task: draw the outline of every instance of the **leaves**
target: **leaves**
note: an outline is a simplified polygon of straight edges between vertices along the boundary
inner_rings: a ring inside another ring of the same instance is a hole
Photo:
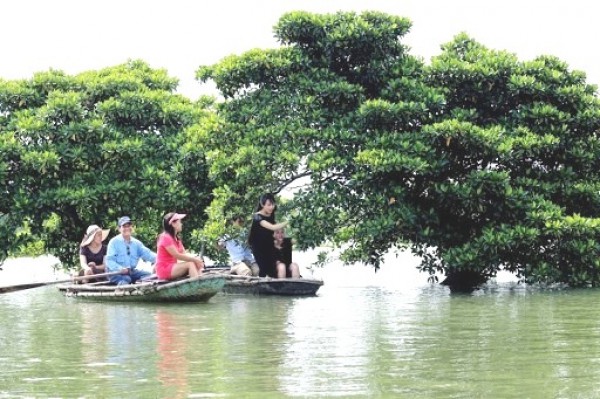
[[[77,263],[78,245],[87,226],[95,223],[111,229],[120,215],[127,214],[134,218],[138,236],[151,247],[160,228],[161,217],[166,211],[176,210],[187,213],[190,229],[203,226],[203,209],[209,203],[211,186],[207,179],[207,169],[201,149],[191,148],[185,143],[193,137],[186,129],[201,125],[206,112],[200,103],[195,104],[174,92],[176,80],[169,78],[163,70],[154,70],[142,61],[131,61],[122,65],[72,76],[56,71],[35,74],[31,80],[0,82],[0,107],[5,113],[5,122],[0,125],[0,151],[3,155],[0,165],[1,188],[4,193],[0,201],[1,237],[4,243],[0,258],[32,249],[39,250],[38,242],[43,243],[45,252],[58,256],[66,268]],[[19,235],[12,234],[14,230],[22,231]],[[192,239],[187,245],[196,246]]]
[[[521,63],[513,53],[491,50],[463,33],[442,46],[443,52],[427,66],[408,54],[400,40],[410,27],[410,21],[380,13],[340,13],[319,15],[306,12],[286,13],[275,27],[275,34],[283,46],[279,49],[253,50],[198,70],[200,80],[213,79],[227,99],[217,109],[219,117],[201,137],[211,163],[211,176],[217,185],[228,190],[219,191],[219,201],[212,204],[210,219],[227,215],[229,207],[249,213],[258,194],[294,187],[294,196],[281,207],[279,217],[291,216],[294,235],[300,249],[327,243],[342,247],[345,261],[362,261],[378,267],[382,254],[391,249],[407,245],[422,258],[421,269],[431,274],[472,272],[489,278],[503,268],[516,273],[526,281],[565,282],[574,285],[597,285],[598,243],[599,158],[597,134],[600,109],[594,86],[586,85],[584,73],[569,70],[566,64],[553,56],[543,56]]]

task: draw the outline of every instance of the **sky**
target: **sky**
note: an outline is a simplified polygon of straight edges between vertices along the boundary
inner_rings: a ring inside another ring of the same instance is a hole
[[[589,0],[558,1],[554,0],[368,0],[266,0],[262,1],[240,0],[199,1],[195,0],[17,0],[0,2],[0,78],[7,79],[31,78],[34,73],[53,69],[72,74],[118,65],[130,59],[143,59],[154,68],[164,68],[181,82],[177,91],[193,99],[203,94],[217,94],[213,84],[196,82],[194,75],[199,66],[213,64],[230,54],[240,54],[253,48],[276,48],[278,44],[273,36],[273,27],[285,12],[299,10],[319,13],[376,10],[411,19],[413,26],[402,42],[411,48],[410,53],[423,58],[427,64],[432,57],[440,53],[440,46],[450,41],[457,33],[464,32],[487,47],[514,53],[522,60],[529,60],[541,55],[554,55],[567,62],[571,69],[586,71],[589,83],[600,85],[600,55],[597,44],[600,33],[600,6]]]

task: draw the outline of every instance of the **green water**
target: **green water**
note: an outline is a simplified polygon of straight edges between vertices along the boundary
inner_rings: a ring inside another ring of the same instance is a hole
[[[325,283],[316,298],[274,298],[218,295],[205,304],[166,305],[84,303],[64,296],[53,286],[0,295],[0,398],[285,398],[289,397],[430,398],[600,398],[600,291],[538,291],[503,285],[468,296],[453,296],[445,288],[426,285],[382,286]]]

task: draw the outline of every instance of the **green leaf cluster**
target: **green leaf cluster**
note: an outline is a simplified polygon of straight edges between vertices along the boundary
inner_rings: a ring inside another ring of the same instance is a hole
[[[113,229],[112,234],[116,234],[116,219],[125,214],[134,219],[139,237],[152,249],[164,213],[173,210],[187,213],[191,232],[204,226],[203,211],[210,201],[211,186],[203,149],[194,144],[204,119],[210,120],[209,103],[194,103],[175,92],[177,80],[168,76],[166,71],[152,69],[144,61],[130,61],[124,64],[71,76],[55,70],[35,74],[30,80],[0,81],[0,216],[1,261],[8,256],[44,252],[57,256],[66,268],[78,263],[78,245],[88,224],[96,224]],[[193,240],[186,243],[193,248],[200,245]]]

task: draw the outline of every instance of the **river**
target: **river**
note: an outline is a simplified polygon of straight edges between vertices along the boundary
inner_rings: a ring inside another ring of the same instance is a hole
[[[502,281],[470,295],[451,295],[446,287],[431,285],[413,270],[410,259],[387,260],[383,270],[377,273],[360,266],[342,267],[336,264],[314,272],[326,282],[316,297],[296,298],[242,296],[219,294],[204,304],[146,305],[87,303],[64,297],[54,285],[0,295],[0,398],[321,398],[600,398],[600,290],[537,290]]]

